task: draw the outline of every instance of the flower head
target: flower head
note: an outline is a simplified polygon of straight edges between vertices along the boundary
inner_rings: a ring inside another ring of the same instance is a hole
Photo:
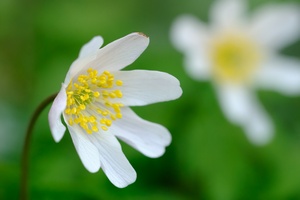
[[[142,33],[132,33],[111,43],[104,47],[100,48],[103,43],[102,37],[98,36],[93,38],[92,40],[82,47],[78,58],[74,61],[69,70],[59,93],[54,101],[49,113],[49,123],[52,134],[56,142],[59,142],[63,136],[66,129],[61,120],[61,114],[67,126],[76,149],[83,164],[88,171],[92,172],[96,172],[101,168],[112,183],[118,187],[125,187],[135,181],[136,177],[136,172],[130,164],[123,153],[117,138],[121,139],[148,157],[159,157],[164,153],[165,147],[169,145],[171,141],[171,136],[168,130],[162,126],[142,119],[135,114],[128,106],[139,106],[164,101],[172,100],[178,98],[182,93],[178,80],[172,76],[166,73],[155,71],[138,70],[128,71],[119,71],[123,68],[135,61],[148,45],[150,39]]]
[[[250,19],[245,18],[246,10],[246,4],[244,0],[217,0],[212,6],[210,13],[211,23],[209,27],[194,17],[189,15],[185,15],[180,17],[175,21],[171,31],[171,38],[176,48],[185,54],[185,66],[188,73],[194,78],[198,80],[204,80],[211,79],[216,89],[222,109],[227,117],[230,121],[243,127],[248,138],[256,144],[265,144],[272,138],[273,132],[273,126],[271,121],[262,107],[258,102],[252,91],[256,88],[274,89],[285,94],[291,95],[300,93],[300,61],[296,59],[285,56],[279,55],[277,51],[281,48],[289,44],[298,38],[300,31],[300,10],[298,5],[285,4],[279,5],[271,5],[260,8],[254,13]]]

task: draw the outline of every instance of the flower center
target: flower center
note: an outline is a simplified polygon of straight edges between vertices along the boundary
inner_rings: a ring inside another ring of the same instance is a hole
[[[217,80],[222,82],[239,83],[244,83],[250,80],[253,76],[261,59],[261,56],[257,46],[256,46],[254,41],[253,41],[244,34],[230,34],[226,33],[216,37],[212,43],[211,50],[211,54],[213,63],[213,72]]]
[[[113,75],[109,71],[105,71],[99,75],[97,71],[89,67],[86,74],[79,75],[75,81],[71,80],[71,81],[66,89],[67,97],[67,106],[65,111],[67,122],[70,126],[79,125],[83,129],[89,134],[99,131],[99,126],[102,130],[106,131],[111,124],[114,120],[122,118],[121,107],[124,105],[116,101],[113,99],[122,98],[122,92],[117,88],[123,85],[123,82],[120,80],[115,80]]]

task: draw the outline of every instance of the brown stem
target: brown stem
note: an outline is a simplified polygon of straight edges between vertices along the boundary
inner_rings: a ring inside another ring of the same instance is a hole
[[[33,115],[31,119],[25,136],[25,140],[23,148],[21,164],[21,171],[20,190],[20,200],[27,200],[28,198],[28,164],[30,145],[32,135],[32,131],[35,123],[38,117],[41,113],[46,107],[46,106],[54,100],[58,93],[55,93],[47,98],[38,106]]]

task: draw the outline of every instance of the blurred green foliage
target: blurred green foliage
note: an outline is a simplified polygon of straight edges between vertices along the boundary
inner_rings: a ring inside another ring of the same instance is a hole
[[[44,111],[35,126],[30,155],[30,173],[29,188],[31,199],[140,199],[168,199],[249,200],[283,199],[292,200],[300,199],[300,111],[300,97],[286,97],[274,92],[266,91],[258,91],[259,98],[274,121],[276,129],[275,138],[270,144],[262,147],[252,146],[240,128],[229,123],[221,112],[213,89],[210,83],[193,81],[186,75],[182,65],[182,55],[173,48],[169,39],[169,29],[176,16],[185,13],[194,14],[204,21],[208,21],[208,12],[212,2],[208,0],[167,0],[163,1],[157,0],[148,1],[138,0],[89,1],[79,0],[68,1],[50,0],[0,0],[0,7],[0,143],[0,199],[17,199],[19,194],[20,156],[26,127],[31,115],[38,104],[45,98],[58,90],[72,61],[77,57],[80,47],[96,35],[103,35],[106,44],[125,35],[135,31],[143,32],[150,36],[150,45],[140,58],[125,70],[144,69],[165,71],[177,77],[180,81],[184,92],[182,97],[175,101],[133,108],[139,115],[147,120],[159,123],[167,127],[172,132],[173,140],[163,157],[156,159],[147,158],[122,142],[123,150],[138,174],[137,182],[124,189],[118,189],[112,185],[101,170],[95,174],[88,173],[81,163],[68,133],[58,145],[52,138],[47,121],[48,109]],[[296,43],[283,50],[282,53],[300,58],[300,39]],[[249,2],[251,11],[262,5],[279,1],[265,0],[254,0]],[[279,2],[300,2],[283,0]]]

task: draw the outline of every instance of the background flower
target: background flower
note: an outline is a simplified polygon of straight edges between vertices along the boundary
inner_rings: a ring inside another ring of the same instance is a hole
[[[2,133],[9,137],[10,146],[0,153],[0,199],[18,199],[20,156],[26,126],[36,106],[46,97],[60,89],[59,83],[64,79],[70,65],[76,58],[83,42],[90,40],[94,35],[101,34],[107,43],[134,31],[143,31],[152,39],[147,51],[125,70],[143,69],[163,71],[173,75],[179,79],[184,92],[179,100],[132,108],[142,118],[164,125],[172,134],[172,142],[163,157],[156,159],[147,158],[128,145],[122,143],[122,149],[138,174],[137,182],[121,190],[111,184],[101,170],[95,174],[89,173],[83,166],[76,153],[70,135],[66,134],[59,143],[54,142],[50,132],[47,118],[48,110],[43,111],[34,128],[32,146],[30,153],[30,171],[29,190],[31,199],[70,199],[74,200],[91,199],[125,199],[136,200],[168,199],[173,200],[202,199],[208,200],[299,199],[300,171],[300,111],[300,96],[289,97],[271,90],[256,90],[257,97],[274,123],[276,133],[273,139],[268,145],[258,146],[251,144],[240,127],[230,123],[221,110],[214,88],[208,81],[196,81],[190,77],[182,66],[183,54],[175,49],[170,40],[169,35],[172,21],[181,14],[190,13],[202,21],[210,22],[209,12],[215,1],[182,0],[148,1],[133,0],[123,1],[69,1],[35,1],[0,0],[0,92],[1,104],[18,111],[13,112],[0,106],[1,115],[13,125],[15,131]],[[270,0],[266,1],[250,0],[248,9],[251,17],[259,9],[274,3],[278,4],[288,2],[299,3],[299,0]],[[280,55],[300,58],[300,39],[281,50]],[[7,149],[14,149],[8,153]]]
[[[300,60],[279,55],[278,50],[295,41],[300,35],[300,10],[299,6],[293,4],[267,5],[256,10],[250,18],[246,18],[246,2],[238,0],[221,0],[216,2],[212,6],[210,13],[211,24],[208,26],[199,21],[195,17],[189,16],[184,16],[180,17],[176,20],[172,29],[172,40],[175,46],[185,54],[185,66],[188,73],[194,78],[198,80],[204,80],[211,79],[216,90],[222,110],[226,116],[231,122],[242,126],[249,139],[256,144],[264,144],[270,141],[273,135],[274,129],[272,124],[264,109],[259,103],[252,91],[257,88],[272,89],[288,95],[298,95],[300,92]]]

